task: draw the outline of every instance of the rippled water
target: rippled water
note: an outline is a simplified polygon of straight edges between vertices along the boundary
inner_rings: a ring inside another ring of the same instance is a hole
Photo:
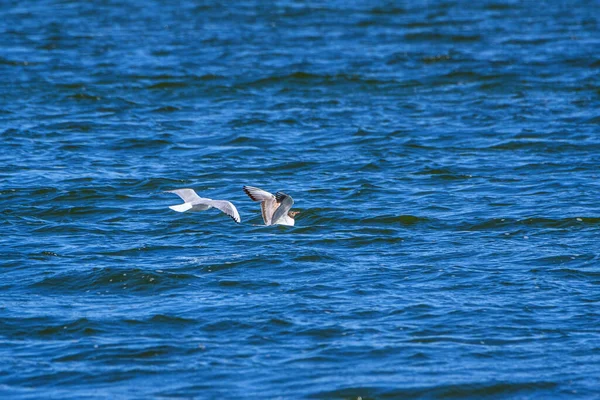
[[[536,3],[511,1],[346,2],[242,1],[227,5],[214,1],[10,1],[0,3],[0,252],[0,392],[3,398],[350,398],[592,398],[600,389],[599,281],[600,109],[598,4],[594,1]],[[259,208],[240,190],[246,184],[291,194],[300,212],[295,227],[263,227]],[[234,201],[244,221],[239,226],[217,211],[179,214],[166,208],[180,201],[164,190],[190,186],[203,196]]]

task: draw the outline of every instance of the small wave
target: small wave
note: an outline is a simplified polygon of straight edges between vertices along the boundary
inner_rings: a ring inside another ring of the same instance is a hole
[[[27,61],[13,60],[2,57],[0,57],[0,65],[17,66],[27,66],[31,64]],[[34,65],[32,62],[31,65]]]
[[[78,270],[61,273],[41,280],[31,285],[33,288],[59,292],[95,292],[118,291],[122,294],[124,289],[131,292],[153,294],[167,290],[176,289],[185,284],[181,281],[193,279],[193,275],[178,273],[172,273],[152,271],[145,271],[140,269],[92,268],[91,270],[83,271]]]
[[[302,72],[295,72],[290,74],[266,77],[245,84],[243,85],[256,86],[266,86],[283,84],[296,85],[311,85],[330,86],[342,84],[354,84],[377,85],[382,85],[396,83],[398,82],[392,80],[386,81],[365,77],[360,75],[340,74],[331,75],[329,74],[318,74]]]
[[[429,219],[424,217],[419,217],[411,215],[401,215],[399,216],[380,216],[367,218],[360,220],[363,224],[386,225],[407,225],[405,226],[414,225],[420,223],[429,222]]]
[[[169,113],[179,111],[181,110],[181,108],[167,105],[168,106],[163,106],[152,110],[152,112],[157,113]]]
[[[533,269],[529,272],[557,275],[564,279],[583,279],[587,282],[594,284],[600,283],[599,281],[592,281],[600,278],[600,271],[567,268],[563,267],[564,268],[550,269],[545,268],[541,269]],[[540,264],[547,267],[549,264],[562,265],[569,262],[573,263],[581,261],[576,259],[578,257],[568,256],[555,256],[551,257],[543,257],[532,261],[536,264]]]
[[[293,261],[298,262],[302,262],[302,263],[306,262],[310,263],[313,262],[317,263],[318,262],[322,262],[327,260],[332,261],[336,261],[336,258],[322,253],[317,253],[315,254],[305,254],[297,256],[293,258]]]
[[[88,100],[97,101],[101,99],[99,96],[87,93],[78,93],[71,95],[67,96],[67,98],[77,100]]]
[[[206,74],[194,77],[194,80],[201,81],[208,81],[221,80],[226,79],[226,77],[221,75],[213,74],[209,74]]]
[[[216,263],[210,263],[198,265],[197,268],[205,272],[212,272],[210,273],[231,269],[244,267],[243,268],[261,267],[264,263],[264,260],[257,258],[255,259],[250,259],[235,261],[231,261]],[[272,258],[268,262],[273,266],[282,264],[285,260]]]
[[[351,386],[328,391],[319,391],[309,396],[312,398],[327,398],[336,399],[341,398],[354,399],[361,398],[365,399],[376,398],[487,398],[491,396],[510,397],[518,397],[517,394],[530,394],[534,392],[538,394],[544,390],[551,390],[557,387],[559,383],[548,381],[508,382],[501,382],[494,381],[487,383],[471,382],[460,384],[440,384],[433,386],[411,387],[404,388],[390,387],[358,386]]]
[[[454,172],[449,169],[445,168],[426,168],[422,170],[415,173],[415,175],[429,175],[436,178],[444,180],[461,180],[468,179],[472,178],[472,175],[466,174],[459,174]]]
[[[162,314],[158,314],[151,317],[148,321],[152,325],[156,324],[167,325],[187,325],[195,323],[196,321],[192,319],[175,316]]]
[[[174,144],[169,140],[160,139],[152,138],[154,139],[134,138],[127,138],[118,141],[112,144],[111,148],[115,150],[121,150],[126,149],[130,150],[141,149],[158,149],[168,147]]]
[[[477,42],[482,40],[482,36],[477,34],[469,35],[459,35],[455,34],[449,35],[437,32],[430,31],[432,32],[420,32],[406,33],[404,36],[407,41],[431,41],[433,40],[438,42],[442,41],[446,41],[458,43],[471,42]]]
[[[41,336],[53,336],[58,334],[62,335],[66,334],[89,335],[95,335],[105,331],[101,328],[101,324],[95,323],[85,318],[81,318],[74,321],[46,327],[40,329],[37,334]]]
[[[451,56],[448,54],[439,54],[439,55],[424,57],[422,59],[423,63],[428,64],[433,64],[437,63],[444,62],[451,60]]]
[[[233,287],[242,289],[247,290],[252,289],[269,288],[282,286],[277,282],[265,281],[248,281],[226,280],[222,280],[218,282],[218,286],[227,287]]]
[[[584,151],[587,152],[596,151],[600,151],[600,143],[575,143],[564,141],[557,141],[537,140],[533,141],[529,140],[511,140],[490,146],[489,148],[495,150],[534,150],[539,152],[552,153],[568,153]]]
[[[36,336],[46,339],[50,336],[55,337],[89,336],[99,334],[104,332],[103,323],[92,321],[86,318],[79,318],[73,321],[63,320],[59,321],[55,318],[43,317],[45,318],[32,318],[21,317],[17,318],[4,318],[0,323],[0,327],[4,335],[8,335],[9,337],[18,338]]]
[[[269,166],[268,168],[264,168],[266,172],[292,172],[297,173],[304,170],[312,170],[320,165],[318,163],[310,161],[293,161],[291,162],[285,162]]]
[[[382,15],[386,16],[393,15],[399,15],[406,14],[407,10],[404,8],[389,4],[390,5],[381,6],[377,6],[369,10],[368,12],[374,15]]]
[[[490,230],[502,228],[520,227],[524,226],[540,228],[563,228],[581,227],[587,225],[596,225],[600,223],[600,218],[583,218],[575,217],[551,219],[553,218],[535,217],[520,219],[510,218],[493,218],[474,223],[467,223],[463,224],[458,227],[459,230],[467,230],[471,231]]]
[[[72,121],[67,122],[61,122],[53,123],[43,126],[47,129],[60,131],[83,132],[88,132],[92,130],[100,128],[103,125],[96,122],[88,121],[78,121],[76,122]]]
[[[152,90],[161,89],[165,89],[180,88],[189,86],[189,82],[160,82],[158,83],[152,84],[148,86],[147,87],[147,88]]]
[[[484,3],[483,8],[487,10],[500,11],[504,11],[509,10],[512,8],[516,8],[515,4],[495,2],[491,2],[493,3],[485,4]]]

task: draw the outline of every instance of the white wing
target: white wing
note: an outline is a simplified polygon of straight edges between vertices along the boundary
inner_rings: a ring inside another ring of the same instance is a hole
[[[196,200],[197,200],[201,199],[193,189],[183,188],[185,189],[179,189],[168,191],[165,192],[172,193],[173,193],[179,196],[184,202],[188,203],[192,203]]]
[[[239,214],[235,206],[231,202],[222,200],[215,200],[199,197],[193,189],[179,189],[175,190],[169,191],[166,192],[177,194],[185,203],[168,207],[177,212],[184,212],[189,210],[200,211],[206,210],[212,207],[216,208],[223,212],[232,218],[235,222],[240,223],[241,219]]]
[[[185,203],[179,205],[169,206],[172,210],[179,212],[184,212],[190,210],[201,211],[206,210],[211,207],[203,203],[205,201],[211,199],[206,199],[199,197],[193,189],[177,189],[175,190],[165,192],[177,194]]]
[[[261,202],[261,209],[262,215],[265,225],[271,225],[272,221],[271,220],[273,214],[279,205],[276,200],[275,196],[268,192],[258,188],[250,186],[244,186],[243,189],[246,194],[254,201]]]
[[[239,214],[235,206],[231,202],[223,200],[207,200],[202,203],[218,209],[232,218],[236,223],[240,223],[241,219]]]

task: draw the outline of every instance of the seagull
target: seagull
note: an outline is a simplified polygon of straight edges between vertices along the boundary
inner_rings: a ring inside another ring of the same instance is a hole
[[[250,186],[244,186],[243,189],[246,194],[254,201],[261,202],[261,209],[263,218],[265,225],[281,225],[294,226],[295,220],[295,216],[301,212],[298,211],[289,211],[294,203],[292,197],[282,192],[278,192],[274,195],[268,192],[258,188]]]
[[[215,200],[199,197],[193,189],[183,188],[185,189],[178,189],[165,192],[177,194],[184,202],[183,204],[171,206],[169,208],[178,212],[184,212],[189,210],[196,211],[203,211],[213,207],[218,209],[232,218],[237,223],[241,222],[240,216],[235,206],[231,202],[223,200]]]

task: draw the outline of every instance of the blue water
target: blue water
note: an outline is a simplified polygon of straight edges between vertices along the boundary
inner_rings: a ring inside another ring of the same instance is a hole
[[[600,16],[597,2],[461,1],[394,2],[238,1],[34,1],[0,2],[0,397],[15,399],[281,398],[358,399],[409,398],[599,398],[600,388],[600,182]],[[263,227],[259,207],[242,192],[243,184],[291,194],[300,213],[294,227]],[[192,187],[202,196],[233,201],[242,216],[241,226],[216,210],[179,214],[167,208],[180,200],[164,190]]]

